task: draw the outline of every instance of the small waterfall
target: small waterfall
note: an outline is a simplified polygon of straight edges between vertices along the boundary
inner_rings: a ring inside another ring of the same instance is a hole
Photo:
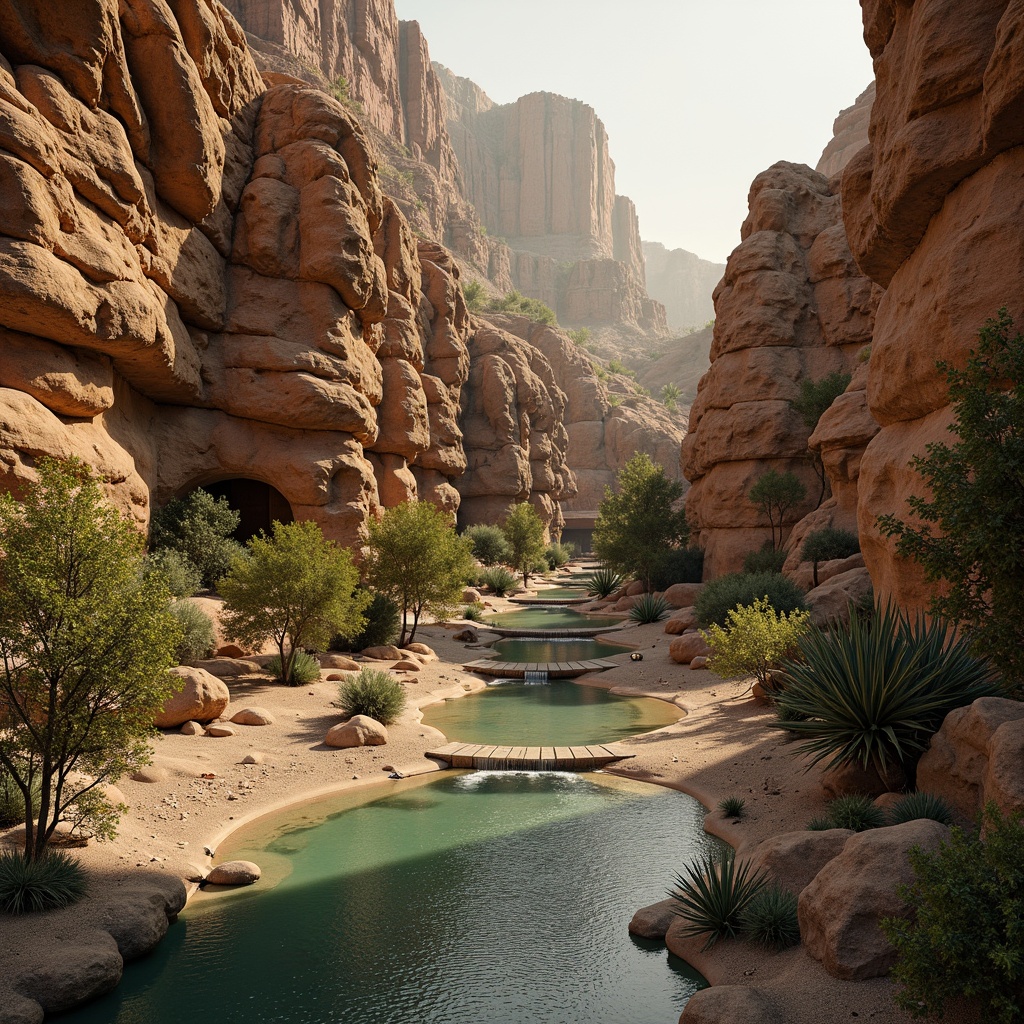
[[[524,670],[524,681],[525,685],[547,685],[549,681],[548,669],[541,669],[539,670]]]

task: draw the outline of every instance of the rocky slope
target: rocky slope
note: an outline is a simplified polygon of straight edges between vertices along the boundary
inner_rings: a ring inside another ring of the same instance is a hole
[[[869,143],[868,134],[871,111],[876,95],[876,88],[874,80],[857,98],[854,104],[840,112],[833,125],[833,137],[824,150],[815,169],[830,178],[842,172],[854,156]]]
[[[713,293],[725,270],[725,266],[705,260],[683,249],[669,250],[660,243],[644,241],[642,247],[646,271],[646,283],[650,296],[665,306],[668,328],[679,331],[701,327],[714,317]]]
[[[808,430],[791,404],[803,379],[818,380],[834,370],[855,371],[862,348],[870,341],[874,314],[880,291],[856,269],[846,241],[839,197],[823,175],[803,165],[779,163],[757,177],[751,187],[749,214],[741,230],[742,242],[730,257],[715,296],[716,319],[709,372],[701,379],[682,453],[684,473],[692,485],[687,497],[688,516],[705,552],[705,573],[708,578],[741,568],[743,557],[769,539],[768,523],[746,495],[768,469],[795,473],[807,487],[807,499],[790,513],[785,526],[791,527],[816,506],[819,488],[807,456]]]

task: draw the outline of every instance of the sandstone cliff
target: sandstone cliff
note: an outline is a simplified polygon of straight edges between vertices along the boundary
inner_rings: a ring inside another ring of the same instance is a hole
[[[710,369],[701,381],[690,414],[690,429],[682,448],[684,473],[692,485],[687,497],[688,516],[705,552],[705,571],[708,578],[740,568],[745,554],[758,549],[769,536],[767,523],[745,495],[767,469],[793,472],[805,483],[809,496],[786,520],[789,528],[815,507],[818,490],[813,469],[806,458],[808,431],[791,405],[802,379],[818,379],[835,370],[855,370],[859,351],[869,342],[880,290],[860,274],[853,262],[842,226],[840,200],[824,176],[802,165],[779,163],[757,177],[750,190],[750,210],[741,232],[742,242],[730,257],[715,296],[716,317]]]
[[[962,365],[983,323],[1005,304],[1020,325],[1024,309],[1024,251],[1018,226],[1024,216],[1024,96],[1020,73],[1024,55],[1024,14],[1018,2],[990,0],[966,6],[922,0],[894,4],[864,0],[865,39],[874,59],[878,93],[871,113],[870,144],[851,159],[842,181],[843,213],[853,255],[864,272],[886,290],[877,312],[866,391],[868,410],[882,428],[868,446],[860,467],[858,517],[865,558],[877,591],[909,608],[925,605],[931,592],[915,566],[896,558],[891,542],[879,535],[875,520],[882,513],[905,514],[907,496],[924,493],[920,480],[907,463],[931,441],[947,441],[950,416],[944,379],[934,364],[940,359]]]
[[[856,154],[868,144],[868,134],[871,110],[876,94],[876,88],[874,80],[857,98],[854,104],[840,112],[833,125],[833,137],[826,146],[815,169],[830,178],[842,172]]]
[[[651,297],[665,306],[669,329],[684,330],[700,327],[714,317],[713,293],[726,266],[705,260],[683,249],[669,250],[660,243],[644,241],[642,247],[646,268],[646,284]]]

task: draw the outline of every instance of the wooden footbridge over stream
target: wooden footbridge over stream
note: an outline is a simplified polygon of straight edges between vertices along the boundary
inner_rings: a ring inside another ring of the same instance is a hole
[[[481,770],[520,771],[586,771],[598,769],[610,763],[635,756],[624,752],[613,746],[595,744],[559,747],[539,747],[505,746],[489,744],[472,744],[453,742],[426,752],[426,757],[446,762],[452,768],[471,768]]]

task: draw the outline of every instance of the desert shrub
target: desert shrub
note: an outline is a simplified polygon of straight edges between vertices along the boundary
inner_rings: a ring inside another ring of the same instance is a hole
[[[780,473],[774,469],[770,469],[761,476],[748,493],[748,500],[760,509],[768,520],[771,531],[771,545],[774,550],[782,547],[785,521],[791,511],[806,498],[806,488],[797,476],[791,472]]]
[[[178,552],[190,561],[200,572],[204,586],[214,587],[228,571],[235,560],[244,553],[244,548],[230,536],[238,526],[240,518],[223,497],[216,499],[204,490],[198,489],[186,497],[172,500],[155,513],[152,523],[152,542],[155,549],[169,548]]]
[[[481,281],[475,280],[470,280],[462,283],[461,287],[468,309],[474,312],[479,312],[483,310],[486,303],[486,298],[485,289]]]
[[[216,641],[213,621],[201,608],[186,599],[181,599],[170,603],[169,610],[181,627],[182,633],[176,648],[176,657],[179,664],[192,664],[197,661],[210,657],[214,649]]]
[[[524,316],[541,323],[549,325],[557,326],[557,317],[554,311],[543,301],[524,296],[518,290],[513,289],[500,298],[492,299],[488,308],[492,311]]]
[[[935,853],[916,848],[909,851],[915,881],[901,890],[900,896],[913,911],[912,918],[884,919],[881,926],[899,955],[891,976],[904,987],[896,996],[898,1003],[915,1015],[942,1017],[947,1000],[963,997],[979,1000],[982,1020],[996,1024],[1016,1024],[1024,1019],[1024,963],[1022,935],[1024,916],[1024,824],[1019,813],[1004,818],[992,803],[984,811],[984,836],[954,827]]]
[[[708,665],[717,675],[727,677],[754,675],[765,690],[770,689],[769,672],[792,654],[800,637],[809,627],[810,613],[806,611],[794,611],[788,614],[776,612],[766,599],[756,599],[751,605],[732,608],[727,613],[727,625],[723,628],[714,622],[702,635],[711,649]]]
[[[597,570],[590,576],[585,585],[588,595],[598,598],[606,598],[618,589],[624,581],[622,576],[608,568],[604,567]]]
[[[752,899],[765,884],[765,875],[761,872],[751,874],[748,863],[736,866],[734,852],[727,849],[717,859],[709,853],[685,869],[685,875],[675,875],[675,887],[667,894],[677,903],[673,911],[690,923],[683,930],[683,935],[694,936],[707,934],[704,950],[709,949],[720,938],[734,938],[738,934],[742,914]]]
[[[147,555],[145,561],[145,571],[159,574],[172,597],[185,598],[195,595],[202,587],[203,583],[202,575],[198,568],[180,551],[170,548],[159,548]]]
[[[571,552],[563,545],[556,542],[552,542],[545,547],[544,554],[547,569],[552,570],[559,568],[567,564],[570,560],[572,556]]]
[[[320,679],[320,664],[316,657],[302,650],[297,650],[291,662],[291,673],[289,678],[285,680],[281,657],[277,654],[267,662],[265,669],[276,681],[292,686],[298,686],[307,685]]]
[[[25,806],[24,797],[21,790],[15,783],[12,777],[0,768],[0,830],[12,827],[25,821]],[[38,812],[38,798],[41,785],[41,778],[35,777],[30,788],[33,814]]]
[[[503,597],[514,591],[518,584],[518,579],[516,575],[507,569],[499,566],[487,570],[480,574],[480,581],[485,586],[496,596]]]
[[[825,816],[816,816],[808,822],[806,828],[810,831],[824,831],[829,830],[835,827],[829,817]]]
[[[484,621],[484,606],[479,602],[474,602],[463,607],[461,611],[461,617],[466,620],[481,623]]]
[[[721,576],[702,587],[694,605],[699,625],[705,629],[716,623],[724,628],[727,624],[729,611],[740,606],[750,606],[758,599],[765,599],[778,614],[788,614],[795,611],[805,611],[804,593],[797,585],[787,578],[777,573],[763,572],[759,573],[738,573]]]
[[[662,596],[653,594],[642,594],[629,612],[629,618],[632,622],[640,624],[648,624],[660,621],[667,613],[669,609],[668,603]]]
[[[398,718],[406,704],[406,695],[400,683],[386,671],[380,669],[362,668],[357,676],[339,684],[339,704],[347,716],[365,715],[388,726]]]
[[[591,336],[590,328],[582,327],[577,329],[569,330],[566,332],[572,341],[584,348],[590,340]]]
[[[917,819],[930,819],[945,825],[953,825],[953,814],[948,804],[938,796],[923,792],[916,792],[904,796],[889,809],[889,822],[894,825]]]
[[[81,899],[86,893],[87,883],[79,861],[63,851],[49,851],[37,858],[28,861],[20,852],[6,851],[0,853],[0,911],[11,915],[39,912],[67,907]]]
[[[335,651],[360,651],[368,647],[380,646],[393,644],[400,634],[400,612],[397,602],[387,595],[370,591],[370,599],[363,611],[366,623],[352,636],[337,634],[330,640],[329,649]]]
[[[743,573],[757,573],[764,572],[781,573],[788,554],[785,550],[774,550],[768,545],[757,551],[749,552],[745,557],[743,563]]]
[[[677,547],[664,549],[656,554],[652,560],[649,571],[649,586],[654,590],[664,590],[675,583],[698,583],[702,581],[704,553],[699,547]]]
[[[836,559],[848,558],[860,551],[859,538],[849,531],[829,527],[813,531],[804,540],[801,553],[803,560],[812,562],[813,586],[818,586],[818,569],[819,563]]]
[[[512,551],[501,528],[494,525],[479,524],[468,527],[461,536],[470,540],[472,544],[472,552],[474,557],[486,566],[493,566],[501,564],[508,564],[512,556]]]
[[[852,615],[849,625],[807,631],[799,640],[799,659],[785,664],[786,687],[777,697],[785,728],[805,738],[793,752],[811,755],[811,766],[827,759],[826,770],[845,764],[873,765],[883,778],[894,768],[911,775],[920,756],[948,713],[983,696],[997,695],[1001,690],[988,664],[972,655],[968,641],[950,631],[942,618],[910,618],[892,606],[876,607],[872,616]]]
[[[832,828],[848,829],[859,832],[882,827],[888,823],[886,813],[874,804],[870,798],[860,795],[852,794],[839,797],[832,801],[828,807],[827,817]]]
[[[743,937],[768,949],[781,950],[799,944],[800,934],[797,910],[798,900],[796,895],[774,882],[766,885],[751,898],[740,916],[740,927]]]
[[[719,802],[719,808],[724,816],[734,818],[738,818],[742,817],[745,805],[745,800],[736,796],[730,796]]]

